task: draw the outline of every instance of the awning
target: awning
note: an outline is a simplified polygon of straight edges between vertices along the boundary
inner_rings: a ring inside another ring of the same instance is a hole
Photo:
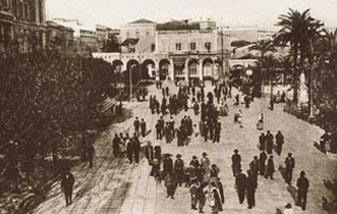
[[[185,65],[186,59],[185,57],[174,57],[173,59],[173,63],[174,65],[183,66]]]

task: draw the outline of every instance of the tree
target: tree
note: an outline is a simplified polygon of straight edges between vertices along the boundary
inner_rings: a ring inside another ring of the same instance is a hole
[[[274,46],[273,41],[269,39],[262,39],[255,42],[253,46],[249,47],[249,50],[256,50],[260,52],[260,59],[261,73],[262,74],[262,70],[264,69],[265,63],[264,65],[265,55],[269,52],[275,53],[276,51],[275,47]],[[261,75],[262,77],[262,84],[265,84],[265,76],[266,75]]]
[[[291,55],[293,59],[293,65],[294,97],[294,101],[298,101],[297,91],[299,87],[299,83],[298,78],[299,78],[298,67],[298,59],[299,53],[303,54],[303,51],[305,51],[310,43],[310,40],[322,24],[319,22],[310,15],[310,8],[302,12],[302,13],[296,10],[290,9],[288,13],[279,16],[279,22],[276,24],[282,27],[276,34],[273,39],[284,47],[289,44],[291,48]],[[303,58],[300,60],[303,62]]]

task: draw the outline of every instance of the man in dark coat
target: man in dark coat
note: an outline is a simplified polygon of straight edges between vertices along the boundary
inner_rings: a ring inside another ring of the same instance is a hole
[[[288,157],[285,160],[285,182],[289,184],[290,185],[291,183],[293,170],[295,166],[295,160],[292,156],[292,153],[288,153]]]
[[[166,176],[168,174],[173,174],[173,161],[170,157],[171,155],[169,154],[165,154],[165,158],[163,162],[163,166],[164,176]]]
[[[264,175],[265,173],[265,168],[267,157],[267,153],[266,155],[265,151],[261,150],[263,151],[260,153],[259,163],[260,161],[260,175]]]
[[[238,195],[240,205],[241,204],[244,202],[245,197],[245,193],[247,185],[247,179],[246,175],[242,173],[241,168],[240,170],[239,168],[238,173],[236,176],[235,183]]]
[[[215,182],[219,190],[221,201],[222,204],[223,204],[225,203],[224,192],[223,185],[220,178],[218,177],[217,176],[216,182]],[[218,210],[222,211],[222,205],[221,206],[220,204],[220,209]]]
[[[301,206],[302,210],[305,210],[306,208],[307,196],[309,185],[309,181],[305,176],[305,172],[303,171],[301,171],[300,176],[297,181],[298,194],[298,205]]]
[[[204,207],[206,202],[206,193],[204,192],[204,188],[209,184],[205,182],[202,182],[198,188],[197,191],[197,198],[199,205],[199,213],[204,213],[203,210]]]
[[[184,161],[180,158],[183,157],[179,154],[177,154],[176,157],[177,158],[174,163],[174,174],[176,178],[177,185],[181,186],[183,182],[184,178]]]
[[[284,142],[284,137],[281,132],[282,131],[278,131],[278,132],[275,137],[276,139],[276,152],[280,157],[282,150],[282,146]]]
[[[266,173],[265,177],[266,179],[271,178],[269,179],[274,180],[273,175],[275,171],[275,168],[273,159],[273,155],[270,155],[269,159],[268,160]]]
[[[155,144],[154,149],[154,158],[157,159],[160,163],[161,159],[161,146],[159,144]]]
[[[134,134],[133,138],[134,146],[133,150],[136,164],[137,163],[139,163],[139,156],[141,147],[140,142],[136,134]]]
[[[251,175],[256,181],[257,182],[258,177],[258,173],[260,169],[260,165],[259,160],[257,156],[254,156],[253,162],[252,160],[249,165],[251,173]]]
[[[248,169],[247,173],[248,175],[246,180],[247,196],[248,209],[253,209],[251,208],[255,206],[255,192],[257,187],[257,183],[255,178],[250,169],[249,171]]]
[[[140,121],[139,120],[137,116],[134,122],[134,129],[137,136],[139,136]]]
[[[71,173],[70,172],[69,168],[67,168],[66,167],[65,172],[62,176],[61,181],[61,189],[64,193],[66,202],[66,206],[71,205],[72,203],[73,186],[75,181],[73,174]]]
[[[241,168],[241,157],[238,153],[238,150],[236,149],[235,148],[234,153],[232,156],[232,166],[233,176],[236,177],[238,173]]]
[[[266,148],[265,141],[265,137],[264,133],[260,133],[262,134],[259,136],[259,147],[261,151],[265,150]]]
[[[273,138],[274,138],[272,134],[271,134],[269,130],[267,131],[267,135],[265,136],[266,140],[266,149],[268,154],[272,154],[273,150],[273,144],[274,146],[273,142]]]
[[[118,157],[120,152],[120,146],[121,140],[117,134],[115,134],[115,135],[112,142],[113,144],[113,153],[115,157]]]
[[[89,164],[90,169],[92,166],[93,168],[93,159],[95,151],[95,149],[93,145],[91,144],[90,144],[85,148],[87,149],[87,153]]]
[[[146,133],[146,123],[142,117],[140,124],[141,133],[142,137],[145,137]]]
[[[215,134],[214,138],[213,143],[215,142],[219,143],[220,141],[221,126],[221,123],[219,122],[217,122],[215,128]]]

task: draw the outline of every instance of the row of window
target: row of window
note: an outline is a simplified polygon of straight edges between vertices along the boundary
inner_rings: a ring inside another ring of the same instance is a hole
[[[135,36],[137,37],[135,38],[140,38],[140,32],[137,31]],[[126,32],[126,38],[130,38],[130,32]],[[146,33],[146,37],[149,37],[150,36],[150,32],[147,31]]]
[[[195,51],[196,49],[196,44],[197,43],[194,42],[190,43],[190,49],[191,51]],[[211,44],[210,42],[206,42],[205,44],[205,48],[209,51],[211,50]],[[176,49],[177,51],[181,51],[182,49],[182,44],[180,43],[176,43]]]
[[[19,0],[0,0],[0,9],[4,11],[11,12],[17,19],[22,20],[34,21],[35,19],[35,9],[34,5],[27,1]],[[42,0],[39,0],[38,3],[39,15],[38,13],[39,22],[42,22],[43,18],[43,12],[44,8]]]

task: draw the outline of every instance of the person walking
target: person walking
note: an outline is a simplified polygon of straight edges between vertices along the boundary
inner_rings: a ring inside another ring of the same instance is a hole
[[[246,175],[242,173],[241,169],[239,169],[238,172],[237,176],[236,174],[235,184],[238,195],[240,205],[241,204],[244,202],[245,197],[245,193],[247,185],[247,179]]]
[[[139,156],[141,147],[140,142],[135,132],[133,139],[134,144],[133,153],[134,151],[135,162],[138,163],[139,163]]]
[[[142,117],[140,124],[141,133],[142,137],[145,137],[146,135],[146,123]]]
[[[197,197],[198,203],[199,213],[204,213],[203,209],[205,205],[206,201],[206,194],[204,190],[204,188],[209,184],[206,182],[202,182],[199,186],[197,190]]]
[[[172,173],[167,173],[164,178],[165,181],[165,185],[167,189],[167,198],[175,199],[174,196],[175,191],[176,187],[176,184],[173,176]]]
[[[247,191],[247,197],[248,209],[252,209],[255,205],[255,194],[257,186],[257,182],[255,177],[251,170],[248,170],[247,173],[246,185]]]
[[[263,149],[262,152],[261,151],[259,160],[260,164],[260,175],[264,175],[265,173],[265,168],[267,157],[267,155]]]
[[[288,153],[288,157],[285,160],[285,182],[289,184],[290,186],[291,184],[293,170],[295,166],[295,160],[292,156],[292,153]]]
[[[266,173],[265,177],[266,179],[271,178],[269,179],[274,180],[273,175],[275,171],[275,168],[273,159],[273,155],[270,155],[269,159],[268,160]]]
[[[89,163],[89,166],[90,168],[93,167],[93,160],[95,152],[95,150],[94,146],[90,143],[89,144],[86,148],[87,148],[87,155]]]
[[[259,148],[262,152],[263,151],[266,149],[266,139],[264,133],[261,133],[260,137],[259,135]]]
[[[126,150],[127,156],[131,165],[132,161],[133,163],[133,159],[134,143],[133,138],[129,138],[131,139],[127,139],[126,146]]]
[[[133,125],[134,125],[134,130],[137,136],[139,136],[140,121],[139,120],[137,116],[136,118]]]
[[[163,166],[164,176],[168,175],[166,174],[171,174],[172,176],[173,172],[173,160],[170,158],[171,154],[165,154],[165,158],[163,162]]]
[[[278,132],[275,137],[276,139],[276,152],[280,157],[282,150],[282,146],[284,142],[284,137],[281,132],[282,131],[278,131]]]
[[[251,176],[255,179],[256,183],[258,179],[258,175],[260,168],[260,162],[257,156],[254,156],[253,162],[252,160],[249,165],[251,174]]]
[[[217,214],[220,212],[218,211],[223,211],[218,209],[221,207],[222,207],[221,202],[220,194],[216,184],[213,182],[211,182],[210,185],[210,189],[209,198],[210,206],[212,210],[211,213],[213,214]]]
[[[297,196],[298,196],[297,200],[298,204],[302,209],[302,210],[306,210],[307,195],[309,187],[309,181],[305,176],[305,172],[303,171],[300,172],[300,176],[297,180],[297,184],[298,192]]]
[[[145,156],[148,161],[149,165],[151,165],[151,163],[152,163],[154,159],[154,155],[153,146],[152,146],[150,141],[148,141],[146,146],[145,147]]]
[[[156,142],[154,148],[154,158],[157,159],[160,163],[162,158],[161,157],[162,150],[161,152],[161,145],[160,147],[159,143]]]
[[[180,158],[183,157],[179,154],[177,154],[176,157],[177,158],[174,163],[174,173],[177,183],[177,185],[181,186],[183,182],[185,173],[184,172],[184,161]]]
[[[198,179],[194,179],[192,180],[191,181],[190,187],[189,191],[190,189],[191,201],[191,209],[196,210],[197,210],[196,206],[198,201],[197,195],[198,187],[199,189],[199,184],[197,180]]]
[[[225,202],[224,191],[223,185],[220,178],[218,176],[215,182],[216,185],[219,191],[220,196],[221,200],[221,204],[219,206],[219,211],[223,211],[222,204],[226,203]]]
[[[73,186],[75,182],[75,180],[73,174],[71,173],[69,168],[67,167],[65,170],[64,174],[62,175],[61,182],[61,189],[64,193],[65,197],[66,205],[67,206],[72,204],[72,202]]]
[[[120,150],[120,146],[121,140],[117,134],[115,134],[115,135],[112,142],[113,144],[113,153],[115,157],[119,157]]]
[[[241,168],[241,156],[237,153],[240,152],[236,149],[235,148],[234,153],[232,156],[232,166],[233,176],[236,177],[239,172],[239,171]]]
[[[273,141],[274,137],[273,136],[268,129],[266,136],[265,135],[266,145],[266,150],[268,154],[272,154],[273,152],[273,145],[274,145]]]

